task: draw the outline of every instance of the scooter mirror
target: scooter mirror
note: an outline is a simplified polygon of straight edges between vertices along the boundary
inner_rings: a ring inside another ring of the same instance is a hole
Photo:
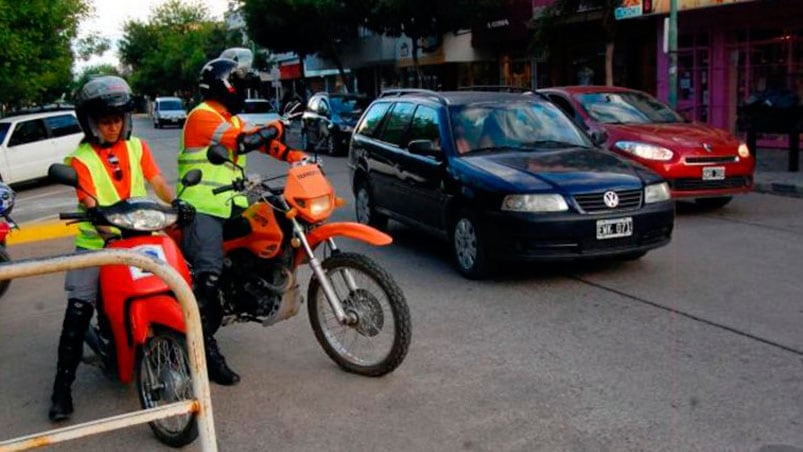
[[[48,170],[48,175],[49,179],[57,183],[74,187],[78,187],[78,179],[76,171],[70,166],[61,163],[51,164]]]
[[[218,144],[210,147],[207,152],[207,157],[210,162],[215,165],[220,165],[225,163],[229,161],[227,149],[223,146]]]
[[[202,179],[202,171],[199,169],[192,169],[185,174],[181,181],[182,185],[186,187],[197,185]]]

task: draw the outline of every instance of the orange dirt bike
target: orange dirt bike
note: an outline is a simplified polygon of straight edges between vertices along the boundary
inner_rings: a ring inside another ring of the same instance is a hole
[[[392,237],[369,226],[350,222],[325,223],[336,207],[343,205],[316,161],[307,160],[290,165],[284,186],[270,184],[278,178],[245,177],[244,170],[229,159],[223,146],[212,146],[206,155],[213,164],[235,165],[243,174],[233,184],[215,188],[215,195],[230,191],[244,194],[254,201],[241,215],[226,221],[224,228],[225,261],[220,280],[223,324],[254,321],[267,326],[297,314],[303,301],[297,280],[297,269],[307,264],[312,273],[307,289],[309,319],[317,340],[330,358],[347,371],[368,376],[382,376],[396,369],[406,356],[411,338],[411,324],[408,306],[402,291],[389,273],[365,255],[339,250],[333,237],[344,236],[377,246],[391,244]],[[322,249],[322,260],[316,257],[316,249]]]

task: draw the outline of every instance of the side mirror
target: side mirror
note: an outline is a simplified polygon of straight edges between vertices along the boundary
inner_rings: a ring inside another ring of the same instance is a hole
[[[434,141],[427,139],[420,139],[416,140],[413,140],[408,143],[408,150],[411,154],[439,158],[442,156],[442,152],[441,148],[435,145]]]
[[[59,163],[54,163],[48,169],[48,178],[57,183],[78,188],[78,177],[76,172],[73,167]]]
[[[202,177],[202,171],[199,169],[192,169],[185,174],[181,181],[181,182],[184,187],[188,187],[196,185],[201,181]]]
[[[589,136],[593,144],[598,147],[602,147],[606,143],[608,139],[608,135],[605,131],[597,129],[588,130]]]
[[[223,146],[218,144],[210,147],[207,152],[207,159],[214,165],[221,165],[229,161],[228,150]]]

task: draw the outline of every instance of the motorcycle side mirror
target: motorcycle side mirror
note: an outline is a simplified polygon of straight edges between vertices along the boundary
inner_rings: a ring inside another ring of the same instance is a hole
[[[196,185],[201,181],[202,177],[202,171],[199,169],[192,169],[185,174],[181,181],[181,182],[184,187],[188,187]]]
[[[78,177],[76,172],[73,167],[59,163],[54,163],[48,169],[48,178],[54,182],[73,187],[78,188]]]
[[[207,152],[207,157],[210,162],[214,165],[221,165],[225,163],[230,161],[228,157],[228,152],[226,148],[222,145],[217,144],[210,147]]]

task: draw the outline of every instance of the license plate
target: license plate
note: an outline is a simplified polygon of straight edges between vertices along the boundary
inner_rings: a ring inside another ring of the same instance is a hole
[[[596,223],[596,237],[598,240],[632,236],[633,232],[633,224],[632,217],[627,217],[626,218],[599,220]]]
[[[704,167],[702,170],[702,180],[721,180],[725,179],[725,166],[719,166],[717,167]]]

